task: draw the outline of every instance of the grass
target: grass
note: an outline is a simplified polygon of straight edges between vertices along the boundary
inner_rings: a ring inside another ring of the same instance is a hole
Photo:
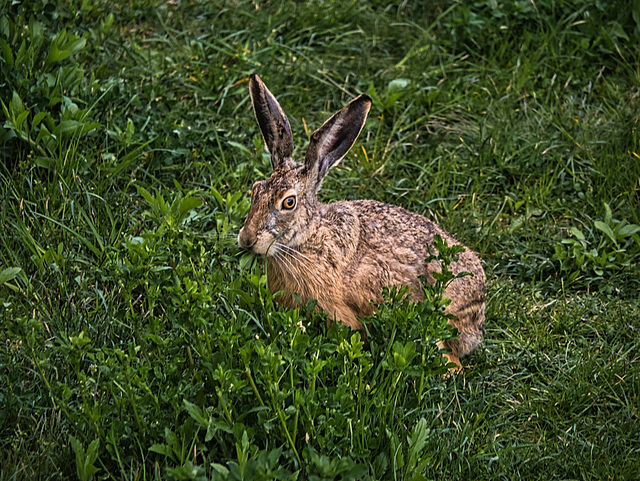
[[[0,2],[0,430],[0,480],[35,479],[582,479],[636,479],[640,456],[640,360],[638,353],[640,322],[640,150],[638,143],[640,100],[640,22],[638,1],[436,2],[285,2],[45,2]],[[356,93],[368,93],[374,100],[373,112],[353,152],[325,179],[322,200],[372,198],[397,204],[432,218],[482,255],[489,280],[485,344],[465,360],[464,374],[444,379],[434,340],[447,335],[439,287],[433,288],[434,302],[414,307],[391,296],[371,323],[375,333],[368,348],[346,328],[327,329],[311,305],[291,312],[278,308],[266,287],[262,263],[239,251],[234,240],[249,208],[249,187],[271,171],[249,103],[247,80],[252,71],[260,74],[288,114],[300,159],[309,134]]]

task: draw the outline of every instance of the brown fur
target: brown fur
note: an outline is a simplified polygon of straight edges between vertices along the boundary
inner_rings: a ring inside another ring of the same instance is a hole
[[[304,302],[317,298],[319,308],[326,312],[332,320],[340,321],[354,329],[362,329],[361,318],[374,312],[370,300],[380,301],[383,286],[410,286],[412,300],[421,300],[423,295],[418,276],[423,275],[433,281],[431,273],[440,268],[436,262],[426,265],[424,261],[429,255],[426,244],[432,245],[434,235],[438,234],[450,244],[461,244],[434,223],[423,217],[400,207],[371,200],[343,201],[326,205],[318,202],[316,195],[324,176],[329,168],[337,164],[353,144],[365,121],[370,105],[369,97],[361,96],[352,101],[314,133],[303,166],[293,162],[289,125],[277,102],[258,77],[253,75],[249,84],[255,112],[272,158],[274,171],[269,179],[254,184],[252,191],[252,206],[237,239],[240,245],[266,257],[270,290],[285,292],[277,301],[291,309],[298,306],[294,293]],[[450,322],[460,331],[459,339],[442,346],[451,349],[448,359],[460,366],[460,357],[469,353],[481,342],[484,313],[485,275],[478,256],[466,248],[452,268],[454,274],[465,270],[473,275],[455,279],[444,292],[452,301],[446,310],[457,317]],[[283,199],[295,196],[296,206],[291,210],[284,209]]]

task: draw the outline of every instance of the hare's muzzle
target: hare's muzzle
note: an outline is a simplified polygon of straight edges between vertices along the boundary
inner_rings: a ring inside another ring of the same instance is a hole
[[[238,237],[238,243],[240,247],[247,249],[251,248],[257,241],[256,237],[251,235],[251,233],[244,227],[240,229]]]

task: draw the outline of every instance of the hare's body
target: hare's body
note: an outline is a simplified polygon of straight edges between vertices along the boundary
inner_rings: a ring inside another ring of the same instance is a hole
[[[353,144],[363,125],[370,106],[370,99],[360,95],[313,134],[304,164],[295,164],[291,158],[293,145],[288,122],[276,101],[257,76],[252,76],[250,88],[256,115],[271,155],[274,172],[270,178],[254,185],[252,193],[252,206],[239,237],[240,245],[266,257],[270,290],[285,292],[278,299],[283,305],[293,308],[299,306],[294,294],[302,300],[316,299],[319,307],[333,320],[340,321],[354,329],[363,328],[359,319],[374,312],[371,300],[380,301],[383,286],[410,286],[412,300],[421,300],[423,295],[418,275],[433,281],[432,272],[439,268],[438,263],[424,264],[429,255],[427,244],[432,245],[433,237],[438,234],[450,244],[461,244],[434,223],[422,216],[393,205],[367,200],[320,204],[316,195],[327,169],[339,162]],[[451,349],[450,360],[460,365],[459,357],[468,353],[481,342],[484,317],[485,276],[479,258],[466,247],[452,267],[454,273],[465,271],[473,275],[456,279],[447,287],[446,294],[452,301],[446,310],[457,317],[452,322],[460,332],[458,340],[444,346]]]
[[[269,286],[274,291],[285,291],[279,302],[288,307],[295,308],[299,305],[293,294],[297,294],[304,303],[309,299],[316,299],[319,307],[334,320],[338,320],[354,329],[362,329],[360,318],[372,314],[374,308],[369,300],[380,301],[383,286],[410,286],[412,295],[411,299],[417,301],[423,299],[419,276],[425,276],[432,281],[431,272],[438,268],[437,263],[425,264],[425,260],[429,255],[426,244],[432,245],[433,236],[438,234],[451,245],[460,243],[434,223],[419,215],[396,206],[369,200],[338,202],[326,205],[319,204],[313,228],[314,235],[296,247],[275,244],[275,255],[267,256]],[[477,346],[482,339],[482,323],[484,319],[484,273],[477,255],[466,249],[452,266],[454,274],[465,271],[474,275],[458,278],[447,287],[446,295],[453,300],[446,311],[457,317],[453,324],[461,331],[454,352],[458,355],[449,357],[454,362]]]

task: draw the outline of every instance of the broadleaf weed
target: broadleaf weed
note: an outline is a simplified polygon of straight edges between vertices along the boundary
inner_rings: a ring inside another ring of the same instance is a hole
[[[565,239],[555,245],[555,251],[553,258],[560,263],[561,270],[569,274],[569,281],[588,286],[605,279],[612,279],[622,271],[635,268],[640,260],[640,226],[613,218],[610,206],[605,203],[605,213],[602,220],[596,220],[592,222],[592,229],[585,225],[587,234],[575,226],[570,227],[571,238]]]

